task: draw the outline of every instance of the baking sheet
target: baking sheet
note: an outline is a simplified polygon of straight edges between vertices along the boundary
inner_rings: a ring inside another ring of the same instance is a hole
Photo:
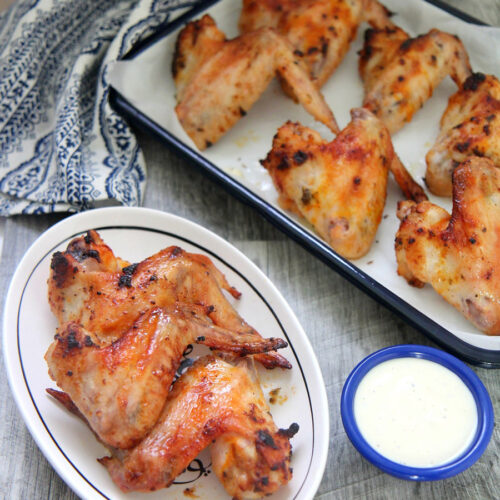
[[[267,172],[260,163],[271,147],[272,138],[278,128],[288,119],[296,121],[315,129],[327,140],[333,137],[326,127],[318,123],[299,106],[286,97],[275,80],[256,104],[240,122],[212,147],[200,153],[180,125],[175,114],[175,89],[170,70],[178,29],[165,37],[159,39],[131,59],[117,62],[108,75],[112,86],[138,111],[181,143],[199,154],[199,158],[217,166],[232,179],[278,210],[277,193]],[[480,332],[429,286],[419,289],[411,287],[396,272],[396,262],[393,242],[399,223],[396,214],[396,204],[403,196],[391,177],[388,186],[388,195],[383,219],[370,252],[364,257],[352,262],[351,270],[361,270],[359,278],[376,286],[381,285],[462,341],[467,345],[496,352],[500,363],[500,337],[487,336]],[[459,35],[467,49],[474,70],[493,74],[500,66],[500,29],[468,24],[439,9],[420,0],[388,0],[383,3],[396,14],[393,21],[412,35],[424,33],[433,27]],[[405,127],[393,137],[394,148],[410,172],[420,184],[425,173],[425,155],[437,137],[440,118],[446,106],[448,98],[457,88],[448,76],[436,90],[433,96]],[[343,62],[322,90],[326,100],[332,109],[341,128],[350,121],[350,109],[361,104],[363,96],[362,84],[357,71],[358,58],[357,52],[361,47],[365,25],[363,25]],[[208,11],[229,38],[237,36],[237,23],[241,8],[241,1],[222,0],[209,7]],[[450,210],[452,201],[430,195],[432,201]],[[295,220],[309,232],[309,227],[300,219],[286,212],[286,217]],[[480,356],[464,356],[474,362],[481,362]],[[441,345],[447,347],[448,341],[442,339]]]

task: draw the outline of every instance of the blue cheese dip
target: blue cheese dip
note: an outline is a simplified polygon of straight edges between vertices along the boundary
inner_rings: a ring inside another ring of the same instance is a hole
[[[394,462],[411,467],[426,468],[442,465],[454,459],[464,452],[473,440],[478,424],[477,408],[473,395],[460,377],[442,365],[432,361],[411,357],[404,357],[389,360],[381,363],[370,370],[360,382],[354,397],[354,416],[359,430],[369,445],[386,458]]]

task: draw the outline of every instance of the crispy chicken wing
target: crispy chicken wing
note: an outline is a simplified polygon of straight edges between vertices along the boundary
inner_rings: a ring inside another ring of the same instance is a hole
[[[213,469],[229,493],[235,498],[258,498],[272,493],[291,479],[290,457],[291,453],[290,438],[299,429],[295,423],[287,430],[278,430],[271,416],[250,360],[241,361],[235,366],[219,358],[208,356],[199,360],[178,379],[168,397],[167,402],[156,425],[140,444],[131,449],[99,460],[108,470],[116,484],[124,491],[153,491],[170,485],[173,481],[201,451],[215,441],[212,451]]]
[[[112,266],[109,270],[104,269],[105,259],[100,257],[103,251],[109,261],[114,261],[109,255],[111,251],[102,241],[95,231],[89,231],[86,235],[72,241],[65,252],[56,252],[53,257],[48,285],[49,303],[60,324],[75,322],[92,332],[100,345],[108,345],[122,336],[139,316],[154,306],[173,308],[177,303],[202,306],[215,325],[239,333],[260,336],[257,332],[242,319],[223,294],[224,289],[237,299],[241,294],[228,284],[223,274],[216,268],[208,257],[187,252],[176,246],[167,248],[137,264],[131,264],[118,270]],[[258,360],[269,368],[277,366],[291,368],[290,364],[283,356],[273,353],[258,355]]]
[[[349,258],[359,258],[369,250],[382,217],[385,202],[388,167],[393,160],[394,153],[389,133],[381,121],[364,108],[351,111],[352,121],[331,143],[324,141],[317,132],[290,121],[280,128],[274,139],[272,149],[262,163],[269,172],[280,195],[279,203],[284,208],[292,211],[305,218],[326,241],[340,254]]]
[[[239,23],[241,32],[246,33],[265,27],[272,28],[287,38],[293,47],[295,55],[304,61],[314,82],[319,88],[325,83],[341,62],[347,51],[351,41],[355,38],[358,26],[364,20],[378,28],[384,28],[393,24],[389,21],[389,12],[375,0],[244,0]]]
[[[426,34],[411,38],[401,29],[394,26],[389,28],[368,30],[365,36],[365,43],[360,56],[360,74],[364,81],[365,91],[363,106],[383,120],[392,134],[396,132],[412,119],[415,112],[420,109],[442,80],[449,74],[459,87],[471,73],[467,52],[457,37],[435,29]]]
[[[293,50],[287,41],[270,28],[263,28],[228,41],[218,29],[210,16],[206,15],[200,20],[191,22],[179,34],[173,64],[173,76],[178,89],[176,113],[183,128],[199,149],[203,150],[214,143],[248,111],[264,91],[277,73],[292,90],[294,96],[312,116],[326,125],[335,132],[338,128],[332,113],[326,104],[322,96],[308,76],[307,69],[293,54]]]
[[[485,158],[471,157],[453,171],[453,208],[451,216],[443,209],[427,201],[421,203],[405,202],[400,203],[398,216],[402,219],[395,245],[399,273],[412,285],[419,286],[430,283],[439,294],[460,311],[479,329],[490,335],[500,335],[500,281],[498,274],[500,267],[500,169],[496,168],[490,160]]]
[[[364,36],[364,45],[360,52],[359,65],[359,72],[365,88],[365,92],[374,87],[377,81],[383,73],[388,65],[394,58],[402,43],[409,39],[408,34],[398,26],[394,25],[381,29],[366,29]]]
[[[441,130],[435,144],[426,155],[427,168],[426,175],[426,182],[429,188],[434,194],[442,196],[452,196],[452,173],[455,167],[469,156],[485,156],[491,159],[500,168],[500,82],[495,76],[475,73],[465,80],[461,87],[450,99],[446,110],[441,119]]]
[[[68,323],[62,326],[45,356],[51,377],[68,395],[103,443],[118,448],[128,448],[136,444],[156,422],[164,404],[176,371],[188,344],[197,342],[218,350],[242,355],[263,352],[283,347],[286,343],[280,339],[265,339],[252,335],[234,333],[215,326],[193,307],[188,310],[177,309],[170,312],[155,307],[142,315],[120,339],[105,347],[99,347],[97,338],[77,323]]]
[[[100,342],[111,342],[120,338],[138,316],[153,305],[165,307],[172,306],[178,301],[205,305],[208,313],[215,324],[229,328],[242,328],[245,324],[223,295],[222,290],[226,290],[237,299],[240,293],[230,286],[223,275],[207,257],[186,252],[179,247],[169,247],[137,264],[130,264],[118,258],[127,266],[104,268],[102,254],[108,258],[111,251],[95,231],[90,231],[85,235],[72,241],[65,252],[57,252],[53,255],[48,286],[49,303],[60,324],[72,321],[79,323],[96,335]]]

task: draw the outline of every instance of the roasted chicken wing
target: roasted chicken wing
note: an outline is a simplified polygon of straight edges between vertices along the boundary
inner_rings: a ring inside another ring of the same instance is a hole
[[[112,256],[112,252],[95,231],[90,231],[85,235],[72,241],[65,252],[56,252],[53,257],[48,285],[49,303],[60,324],[71,322],[80,324],[94,335],[99,345],[108,345],[120,338],[140,316],[153,306],[171,309],[179,304],[205,307],[205,312],[215,325],[241,334],[261,336],[243,320],[224,296],[223,289],[236,298],[240,296],[239,292],[228,284],[223,274],[216,268],[208,257],[187,252],[176,246],[167,248],[137,264],[130,264]],[[282,355],[272,352],[258,355],[258,360],[269,368],[277,366],[291,368],[290,364]],[[124,262],[127,267],[119,268]]]
[[[366,29],[364,36],[364,45],[360,52],[359,65],[359,72],[364,85],[365,92],[374,87],[377,81],[386,69],[390,62],[394,60],[396,54],[402,43],[409,39],[408,34],[398,26],[394,25],[381,29]],[[401,65],[406,65],[406,62]]]
[[[76,323],[67,323],[60,328],[45,357],[51,378],[65,391],[103,443],[118,448],[128,448],[136,444],[156,422],[163,407],[173,379],[187,345],[196,342],[217,350],[242,355],[264,352],[282,347],[287,344],[280,339],[263,339],[254,335],[234,333],[215,326],[194,306],[187,310],[177,309],[170,312],[155,307],[142,315],[120,339],[105,347],[99,346],[97,337]]]
[[[293,47],[295,55],[304,61],[315,84],[320,87],[325,83],[338,66],[348,50],[351,41],[355,38],[358,26],[363,21],[368,21],[373,27],[382,28],[392,25],[389,19],[389,12],[375,0],[244,0],[239,23],[241,32],[246,33],[262,28],[274,28],[277,32],[286,37]]]
[[[277,73],[286,82],[295,97],[310,114],[336,132],[338,128],[332,113],[308,75],[307,69],[293,53],[293,49],[285,39],[269,28],[263,28],[227,41],[210,16],[206,15],[201,20],[190,22],[179,34],[173,64],[173,76],[178,89],[176,113],[181,125],[199,149],[203,150],[214,143],[248,111],[264,91]]]
[[[172,482],[202,450],[214,442],[212,449],[213,469],[232,498],[258,498],[272,493],[291,479],[290,457],[291,453],[290,439],[299,428],[295,423],[286,430],[279,430],[273,421],[250,359],[233,365],[219,358],[209,356],[199,360],[182,375],[175,383],[157,423],[145,439],[134,448],[100,459],[117,485],[124,491],[151,491],[169,486]]]
[[[498,275],[500,267],[500,169],[496,168],[490,160],[485,158],[471,157],[455,169],[452,174],[453,190],[453,208],[451,216],[443,209],[427,201],[417,204],[407,201],[401,203],[398,215],[402,221],[395,242],[398,271],[411,285],[421,286],[429,282],[439,294],[460,311],[479,329],[490,335],[500,335],[500,280]]]
[[[449,74],[459,87],[471,73],[468,55],[460,40],[456,36],[434,29],[427,34],[412,38],[399,28],[394,26],[383,29],[369,29],[365,35],[365,43],[360,55],[360,73],[364,82],[365,94],[363,105],[384,121],[392,135],[412,119],[415,112],[420,109],[442,80]]]
[[[471,155],[488,157],[500,168],[500,82],[495,76],[475,73],[466,79],[462,86],[450,99],[446,110],[441,119],[441,130],[435,144],[426,155],[427,168],[426,175],[426,182],[429,188],[434,194],[442,196],[452,196],[452,173],[455,167]]]
[[[100,342],[109,343],[120,338],[141,313],[155,305],[167,307],[179,302],[205,305],[211,318],[217,325],[230,328],[241,327],[245,324],[223,295],[222,289],[237,298],[241,294],[228,284],[225,278],[207,257],[186,252],[178,247],[169,247],[137,264],[131,264],[116,257],[116,264],[105,268],[102,256],[111,261],[112,251],[102,240],[96,231],[89,231],[86,235],[74,239],[68,246],[65,252],[57,252],[53,255],[48,286],[49,303],[60,324],[72,321],[81,324],[96,335]]]
[[[394,153],[389,133],[383,123],[367,110],[357,108],[351,112],[353,121],[331,142],[324,141],[317,132],[295,123],[288,122],[279,129],[274,139],[272,149],[262,163],[271,176],[280,196],[279,203],[285,209],[290,210],[305,218],[324,239],[340,254],[349,258],[359,258],[369,250],[381,219],[385,203],[388,168],[393,160]]]

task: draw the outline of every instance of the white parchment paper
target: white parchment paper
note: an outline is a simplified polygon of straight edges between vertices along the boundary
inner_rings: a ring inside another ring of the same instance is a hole
[[[271,148],[272,138],[278,128],[288,119],[300,122],[319,131],[325,139],[332,138],[332,134],[284,95],[275,80],[256,104],[240,122],[212,147],[203,152],[203,156],[270,203],[277,206],[277,193],[266,171],[259,163]],[[355,265],[394,293],[464,341],[476,346],[493,350],[500,350],[500,337],[492,337],[482,334],[428,285],[423,289],[412,288],[397,274],[394,247],[394,236],[400,224],[396,216],[396,204],[403,196],[394,181],[390,178],[385,214],[370,252],[361,259],[354,261]],[[173,33],[131,60],[116,63],[110,74],[111,84],[128,100],[147,116],[195,150],[195,146],[180,125],[175,114],[175,88],[171,75],[171,65],[177,33]],[[394,21],[412,35],[424,33],[434,27],[458,35],[468,50],[473,70],[500,75],[500,29],[470,25],[421,0],[384,0],[384,4],[395,13]],[[393,136],[394,146],[401,159],[420,184],[425,173],[425,155],[437,137],[440,118],[446,107],[449,96],[457,90],[449,76],[436,90],[433,96],[405,127]],[[343,62],[322,90],[327,102],[331,107],[341,128],[350,121],[350,109],[361,105],[363,97],[362,83],[358,74],[358,50],[362,47],[363,33],[367,26],[363,25]],[[229,38],[238,35],[237,23],[241,8],[240,0],[221,0],[208,11]],[[430,196],[431,201],[451,210],[451,200]]]

